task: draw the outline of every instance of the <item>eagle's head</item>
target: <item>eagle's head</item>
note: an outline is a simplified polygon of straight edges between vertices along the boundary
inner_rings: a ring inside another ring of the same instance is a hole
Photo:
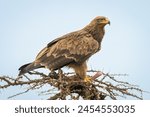
[[[110,24],[110,22],[108,18],[103,16],[98,16],[92,20],[91,23],[92,24],[96,25],[105,26],[107,24],[111,25]]]

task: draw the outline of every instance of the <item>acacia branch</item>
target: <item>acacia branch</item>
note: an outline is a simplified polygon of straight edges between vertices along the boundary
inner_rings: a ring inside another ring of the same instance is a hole
[[[127,82],[121,81],[118,80],[114,77],[107,73],[106,74],[102,72],[93,70],[87,71],[90,72],[95,73],[95,75],[91,76],[92,82],[85,82],[82,80],[77,76],[76,76],[74,72],[68,73],[63,73],[60,69],[59,72],[52,75],[46,75],[46,74],[35,71],[29,72],[29,75],[25,75],[21,77],[14,78],[6,76],[4,76],[0,77],[1,82],[0,87],[0,89],[5,89],[11,86],[26,86],[27,88],[26,90],[8,97],[11,98],[26,93],[32,90],[39,89],[40,89],[47,84],[50,85],[51,88],[45,91],[42,91],[41,94],[45,94],[50,95],[49,100],[53,100],[58,99],[64,100],[68,99],[68,98],[77,100],[78,99],[99,100],[103,100],[107,97],[115,100],[119,97],[121,97],[125,98],[126,96],[130,96],[139,99],[143,99],[142,94],[144,91],[140,89],[137,85],[133,85]],[[33,76],[35,76],[38,78],[33,79]],[[57,91],[56,92],[52,94],[53,91]],[[136,90],[137,94],[134,93]]]

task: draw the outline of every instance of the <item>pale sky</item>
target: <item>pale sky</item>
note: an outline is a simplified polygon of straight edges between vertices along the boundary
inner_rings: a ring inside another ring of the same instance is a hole
[[[88,62],[89,69],[102,70],[106,73],[124,74],[125,73],[130,76],[122,77],[123,80],[140,86],[141,89],[148,91],[150,91],[150,48],[150,5],[150,0],[73,0],[75,1],[67,0],[4,0],[0,0],[0,55],[1,53],[0,62],[0,76],[5,75],[16,77],[18,73],[18,68],[25,63],[32,62],[39,51],[48,43],[54,39],[65,34],[82,28],[90,22],[94,18],[97,16],[105,16],[109,18],[111,22],[111,25],[105,27],[105,35],[102,44],[102,50],[91,58]],[[19,91],[20,93],[21,87],[12,87],[7,90],[0,90],[0,99],[7,99],[7,97]],[[37,96],[38,92],[33,92],[35,93],[30,93],[13,98],[14,99],[45,99],[46,96]],[[150,94],[144,94],[143,95],[144,99],[150,99]]]

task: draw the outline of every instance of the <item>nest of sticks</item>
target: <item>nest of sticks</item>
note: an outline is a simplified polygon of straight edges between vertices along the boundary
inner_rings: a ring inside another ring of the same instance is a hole
[[[46,85],[48,85],[48,89],[46,89],[40,93],[45,94],[49,95],[48,101],[49,100],[69,100],[67,99],[76,100],[81,100],[79,99],[88,100],[102,100],[111,99],[115,100],[119,98],[120,97],[127,98],[125,97],[130,96],[139,99],[143,99],[142,96],[143,90],[140,89],[137,85],[133,85],[127,82],[117,80],[114,76],[112,76],[107,73],[106,74],[102,72],[93,70],[87,71],[96,74],[88,77],[91,77],[91,82],[86,82],[81,79],[76,75],[73,73],[63,73],[62,70],[59,70],[58,73],[55,72],[48,75],[35,71],[33,71],[29,72],[29,75],[25,75],[20,77],[14,78],[6,76],[0,76],[1,83],[0,85],[0,89],[5,89],[11,86],[25,86],[26,88],[24,91],[20,92],[9,97],[10,98],[35,90],[40,89]],[[35,80],[33,78],[36,76]]]

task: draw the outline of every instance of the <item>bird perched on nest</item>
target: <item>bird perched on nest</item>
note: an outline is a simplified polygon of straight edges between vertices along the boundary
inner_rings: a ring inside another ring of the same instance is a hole
[[[47,68],[52,72],[55,70],[57,70],[65,66],[67,66],[74,69],[75,72],[80,78],[86,80],[84,81],[89,81],[89,76],[88,78],[86,74],[87,68],[87,61],[90,57],[101,49],[101,44],[103,37],[105,33],[104,28],[106,24],[110,24],[110,22],[107,17],[102,16],[98,16],[92,20],[89,24],[82,29],[74,32],[72,32],[58,38],[57,38],[49,43],[48,43],[46,47],[42,49],[36,57],[34,61],[30,63],[24,65],[19,68],[20,71],[19,76],[24,74],[35,69],[39,68],[43,68],[43,67]]]

